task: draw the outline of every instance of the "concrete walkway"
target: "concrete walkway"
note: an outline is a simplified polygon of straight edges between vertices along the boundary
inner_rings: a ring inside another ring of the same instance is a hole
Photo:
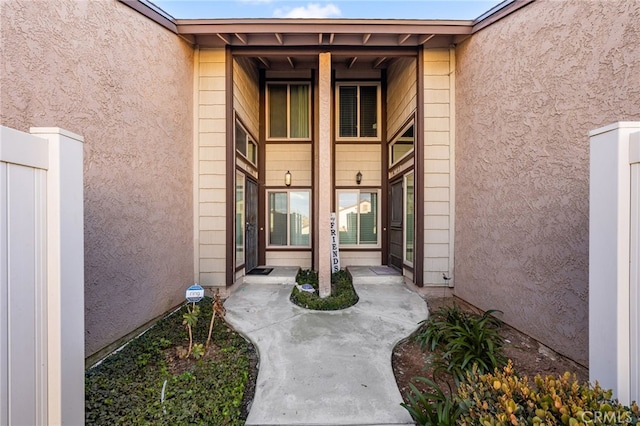
[[[311,311],[295,306],[289,300],[292,284],[246,284],[230,296],[225,303],[227,311],[226,320],[237,330],[249,338],[257,348],[260,358],[255,396],[246,425],[405,425],[413,423],[407,411],[399,405],[402,401],[391,367],[392,350],[397,343],[416,329],[417,323],[427,317],[427,306],[419,296],[400,284],[355,284],[360,300],[355,306],[341,311],[325,312]]]

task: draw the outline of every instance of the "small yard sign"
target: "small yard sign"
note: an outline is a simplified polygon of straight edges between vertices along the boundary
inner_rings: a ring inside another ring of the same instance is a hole
[[[330,217],[331,239],[331,272],[334,273],[339,271],[340,269],[339,246],[338,245],[338,234],[336,218],[336,212],[332,212]]]
[[[203,299],[205,293],[204,288],[197,284],[195,284],[191,286],[186,290],[186,298],[188,302],[192,303],[196,303]]]

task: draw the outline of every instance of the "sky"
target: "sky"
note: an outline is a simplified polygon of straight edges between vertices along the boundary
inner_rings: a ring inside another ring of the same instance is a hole
[[[468,20],[476,18],[503,1],[489,0],[412,0],[408,1],[386,0],[322,0],[308,1],[286,0],[148,0],[176,19],[217,18],[344,18],[357,19],[361,18],[372,19],[459,19]]]

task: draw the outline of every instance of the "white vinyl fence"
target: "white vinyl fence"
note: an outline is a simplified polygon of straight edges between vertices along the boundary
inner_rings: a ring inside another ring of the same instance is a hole
[[[84,423],[84,297],[83,138],[58,128],[32,128],[30,135],[0,125],[0,425],[78,425]]]
[[[619,122],[590,132],[590,241],[589,304],[589,363],[590,381],[599,381],[604,387],[613,389],[616,397],[625,404],[640,400],[640,142],[640,122]]]

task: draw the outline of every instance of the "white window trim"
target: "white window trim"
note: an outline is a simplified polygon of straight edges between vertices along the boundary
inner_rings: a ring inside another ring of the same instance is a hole
[[[236,117],[235,121],[234,130],[234,142],[237,141],[237,135],[235,134],[236,130],[236,126],[240,126],[245,133],[245,151],[247,154],[243,154],[243,153],[239,151],[236,144],[236,153],[246,160],[249,163],[257,167],[258,161],[258,147],[257,143],[245,126],[243,125],[241,120]],[[255,162],[251,160],[248,156],[248,147],[249,143],[255,146],[255,153],[256,155]]]
[[[403,264],[410,267],[414,267],[414,262],[406,260],[407,248],[407,202],[408,178],[411,174],[413,177],[413,187],[414,193],[413,197],[414,213],[413,231],[414,235],[413,248],[413,257],[415,262],[416,250],[415,242],[416,228],[416,222],[415,218],[416,216],[415,212],[416,208],[415,197],[415,171],[413,170],[403,175]]]
[[[381,86],[380,82],[362,82],[355,81],[351,82],[342,82],[336,83],[335,92],[335,109],[336,113],[335,124],[335,133],[337,141],[381,141],[381,125],[382,121],[381,100]],[[357,112],[356,114],[358,122],[357,127],[359,135],[360,131],[360,87],[365,86],[375,86],[377,89],[377,115],[376,124],[377,136],[373,137],[340,137],[340,86],[357,86],[358,88]]]
[[[266,219],[267,223],[265,227],[265,233],[266,249],[278,249],[282,250],[295,249],[304,249],[311,248],[313,244],[312,237],[312,233],[313,225],[312,221],[311,198],[311,189],[266,189],[266,201],[265,205],[266,211]],[[291,192],[307,192],[309,195],[309,245],[291,245],[290,224],[291,207],[290,196]],[[270,203],[270,193],[287,193],[287,245],[272,245],[269,238],[270,226],[269,219],[270,208],[269,201]]]
[[[415,125],[413,120],[403,127],[396,138],[389,144],[389,158],[392,159],[393,157],[393,146],[400,140],[402,136],[410,127]],[[414,127],[413,148],[407,152],[399,158],[391,163],[390,162],[390,166],[393,166],[399,163],[409,156],[413,155],[415,148],[416,140],[416,136],[415,127]]]
[[[377,210],[376,214],[377,240],[377,244],[363,244],[359,242],[360,238],[359,230],[360,228],[360,213],[359,202],[358,205],[357,228],[358,232],[358,243],[354,244],[339,244],[339,248],[374,249],[381,249],[381,206],[380,189],[374,188],[369,189],[365,188],[356,188],[352,189],[342,189],[336,190],[336,206],[340,208],[339,199],[339,195],[342,193],[351,193],[358,192],[358,200],[360,200],[360,193],[377,193]],[[337,218],[337,228],[340,229],[340,216],[338,211]]]
[[[311,127],[312,121],[311,84],[308,82],[299,82],[293,81],[291,82],[281,81],[266,82],[265,118],[266,128],[266,140],[271,141],[310,141],[311,139],[312,125]],[[290,138],[290,85],[307,85],[309,89],[308,103],[309,101],[309,117],[308,121],[309,125],[308,132],[310,137],[304,138]],[[270,122],[269,118],[270,94],[269,85],[287,85],[287,105],[286,109],[287,113],[287,121],[286,125],[287,137],[270,137]]]

